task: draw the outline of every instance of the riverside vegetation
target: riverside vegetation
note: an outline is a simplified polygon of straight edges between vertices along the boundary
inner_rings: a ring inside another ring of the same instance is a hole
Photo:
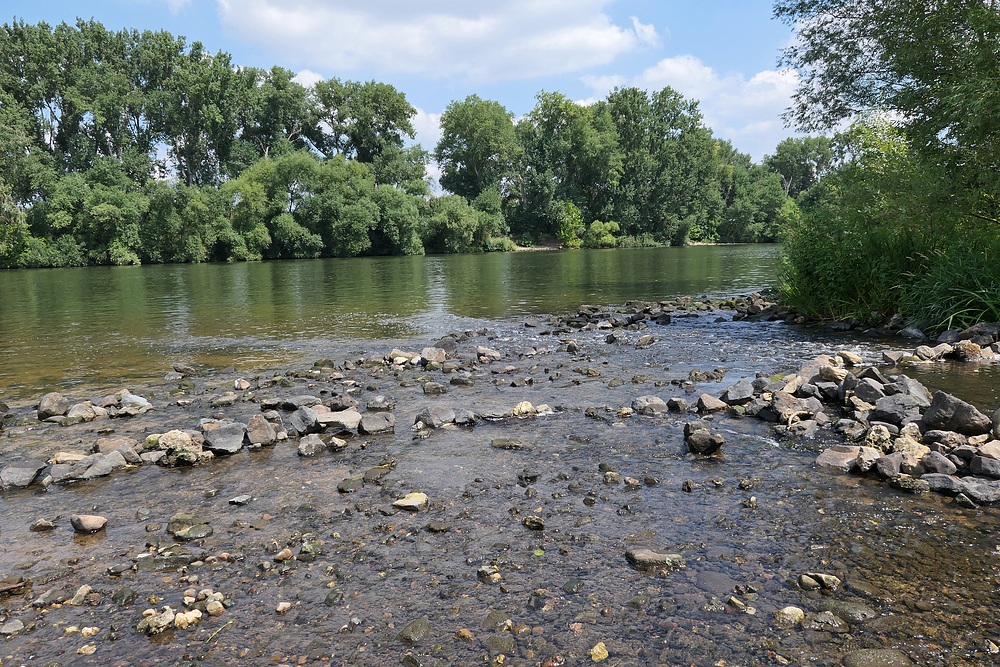
[[[948,355],[973,363],[992,363],[999,326],[952,333],[948,344],[880,354],[845,337],[838,348],[800,363],[806,339],[776,342],[783,310],[757,296],[718,302],[686,298],[614,308],[583,306],[576,313],[451,334],[438,340],[350,352],[334,342],[329,358],[249,378],[179,366],[155,384],[76,403],[51,392],[34,405],[5,406],[5,502],[2,596],[6,660],[64,664],[145,664],[562,665],[610,661],[626,665],[714,664],[986,665],[1000,650],[990,610],[1000,603],[993,584],[995,502],[1000,496],[996,422],[954,396],[928,391],[900,370]],[[737,358],[742,378],[727,381],[727,368],[699,368],[706,346]],[[786,373],[748,373],[764,356],[789,366]],[[825,468],[867,471],[874,477],[825,475]],[[885,476],[903,495],[873,481]]]
[[[78,20],[75,25],[7,23],[0,33],[0,267],[41,267],[512,250],[519,243],[554,237],[570,248],[678,244],[695,241],[774,241],[797,210],[787,191],[794,170],[814,180],[814,171],[778,160],[759,165],[705,127],[697,103],[668,88],[652,93],[634,88],[617,89],[593,106],[579,105],[557,92],[539,92],[536,107],[517,123],[503,105],[474,96],[450,104],[441,117],[442,138],[434,150],[446,196],[431,196],[424,172],[431,155],[412,141],[415,110],[401,91],[385,83],[326,80],[305,88],[287,69],[241,67],[227,54],[164,32],[112,31],[94,21]]]

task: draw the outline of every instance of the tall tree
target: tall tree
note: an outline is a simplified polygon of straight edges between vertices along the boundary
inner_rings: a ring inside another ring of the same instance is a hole
[[[340,154],[363,163],[371,163],[391,148],[403,149],[405,137],[411,139],[416,135],[411,121],[417,112],[406,99],[404,94],[388,84],[371,81],[364,83],[333,78],[314,84],[313,89],[313,98],[318,117],[326,126],[322,135],[314,137],[314,142],[319,149],[328,155]]]
[[[808,137],[788,138],[778,144],[774,154],[765,157],[763,163],[765,167],[780,175],[785,192],[789,197],[796,198],[803,192],[813,185],[833,167],[833,150],[831,140],[826,136]]]
[[[472,200],[488,188],[504,189],[520,150],[515,133],[512,114],[497,101],[484,100],[473,94],[463,100],[450,103],[441,116],[440,124],[442,135],[435,149],[435,157],[442,170],[440,181],[442,186],[449,191]]]

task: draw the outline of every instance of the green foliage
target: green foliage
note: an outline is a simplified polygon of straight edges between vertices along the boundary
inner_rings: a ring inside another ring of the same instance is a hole
[[[477,197],[485,190],[492,187],[499,191],[510,177],[513,166],[520,152],[512,119],[513,115],[497,102],[484,100],[475,95],[471,95],[463,101],[450,103],[442,114],[440,122],[442,135],[435,150],[435,158],[441,166],[441,185],[453,193],[471,200]]]
[[[483,246],[483,250],[486,252],[512,252],[517,250],[519,246],[509,237],[504,236],[500,237],[493,237],[487,238]]]
[[[583,236],[582,241],[583,247],[590,248],[614,248],[617,244],[617,238],[613,235],[620,231],[619,224],[613,221],[605,222],[595,220],[591,222]]]
[[[832,142],[828,137],[820,136],[813,137],[808,136],[799,138],[788,138],[779,143],[774,154],[765,157],[763,166],[780,175],[785,194],[792,198],[796,198],[828,173],[833,165],[833,155]]]
[[[556,235],[564,247],[569,248],[580,248],[584,244],[579,235],[586,230],[580,210],[571,202],[565,202],[564,209],[559,219],[559,224]]]

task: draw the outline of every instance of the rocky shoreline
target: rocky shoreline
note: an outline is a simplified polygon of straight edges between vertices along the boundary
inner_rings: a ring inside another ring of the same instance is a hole
[[[953,496],[963,512],[1000,499],[1000,410],[992,418],[944,391],[932,393],[900,371],[900,365],[947,357],[982,360],[996,356],[996,333],[981,328],[936,347],[886,355],[877,365],[846,349],[811,358],[794,373],[744,378],[717,391],[704,391],[705,382],[724,382],[725,371],[705,368],[680,375],[624,372],[666,344],[678,323],[786,319],[775,304],[755,295],[719,302],[691,298],[613,308],[585,306],[572,315],[523,322],[533,344],[486,329],[457,333],[423,346],[318,360],[310,366],[253,378],[210,376],[179,365],[159,385],[76,403],[54,392],[34,406],[2,407],[6,451],[0,473],[9,512],[2,531],[17,534],[5,558],[0,629],[15,657],[50,653],[49,665],[75,660],[127,664],[118,638],[139,633],[153,638],[145,648],[148,664],[268,662],[275,664],[563,664],[660,664],[683,658],[693,664],[713,664],[722,658],[700,643],[701,619],[685,629],[683,602],[621,600],[622,611],[593,592],[594,616],[579,609],[566,627],[556,611],[585,581],[572,575],[555,591],[518,579],[556,552],[579,573],[630,568],[628,589],[669,586],[679,571],[698,571],[691,585],[708,594],[691,617],[725,618],[734,633],[752,617],[760,639],[728,656],[752,656],[753,664],[793,664],[799,659],[846,665],[932,664],[928,650],[884,645],[891,595],[834,567],[774,573],[763,566],[751,576],[712,575],[726,585],[701,582],[713,550],[638,529],[614,538],[565,519],[581,510],[611,509],[623,525],[666,492],[679,502],[727,484],[710,473],[747,437],[794,443],[822,467],[877,476],[909,494],[933,490]],[[378,620],[378,600],[366,601],[368,613],[354,616],[366,587],[347,590],[373,542],[400,551],[403,566],[383,562],[369,588],[388,578],[403,588],[430,586],[441,603],[412,603],[414,619]],[[683,637],[678,648],[656,651],[602,624],[634,612],[645,622],[664,614],[656,631]],[[324,489],[317,499],[300,505],[250,470],[263,460],[279,486],[308,473]],[[643,467],[620,470],[586,433],[596,428],[614,443],[625,433],[654,444],[621,443]],[[303,629],[315,623],[329,633],[306,633],[283,655],[272,640],[253,639],[255,623],[280,636],[291,613]],[[765,499],[750,468],[734,487],[742,520],[752,521]],[[443,484],[467,463],[453,451],[481,441],[473,456],[486,467],[445,493],[420,484]],[[50,559],[23,566],[34,538],[52,541],[66,529],[78,536]],[[509,600],[473,620],[444,611],[485,593]],[[87,494],[114,506],[115,480],[129,483],[124,496],[140,506],[97,513]],[[427,573],[426,543],[456,547],[438,573]],[[656,468],[659,455],[689,467],[674,486]],[[405,468],[419,449],[437,451],[434,471]],[[997,643],[983,636],[960,664],[979,664]],[[525,548],[522,558],[488,540],[504,531]],[[269,492],[281,504],[284,521],[258,509]],[[174,492],[175,482],[190,478],[205,480],[209,488]],[[598,558],[575,561],[593,540],[606,544]],[[218,495],[242,477],[258,491]],[[234,513],[224,519],[203,509],[218,499]],[[86,565],[88,551],[102,550],[107,561]],[[251,603],[257,589],[271,591],[270,603]]]

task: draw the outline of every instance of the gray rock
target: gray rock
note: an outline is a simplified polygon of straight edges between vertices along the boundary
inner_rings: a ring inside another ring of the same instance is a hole
[[[857,385],[854,389],[854,394],[859,398],[866,402],[874,404],[880,399],[885,397],[885,393],[881,384],[874,380],[869,378],[865,378],[858,381]]]
[[[688,402],[684,399],[675,397],[668,399],[667,404],[668,410],[672,412],[687,412],[689,408]]]
[[[393,398],[383,395],[377,395],[367,400],[366,406],[368,411],[390,411],[396,408],[396,402]]]
[[[822,611],[828,611],[852,624],[860,624],[877,617],[878,613],[871,607],[862,603],[826,598],[820,603],[819,608]]]
[[[754,395],[754,391],[752,382],[745,378],[724,390],[721,396],[721,400],[729,405],[741,405],[750,401]]]
[[[920,478],[928,483],[930,490],[954,495],[964,493],[966,488],[964,481],[960,478],[950,475],[946,475],[938,473],[927,473]]]
[[[362,415],[357,410],[351,409],[341,411],[318,414],[319,423],[326,429],[332,429],[336,431],[356,431],[362,419]]]
[[[42,396],[39,402],[37,412],[38,419],[43,421],[51,417],[65,415],[70,406],[69,401],[61,394],[57,392],[51,392]]]
[[[923,415],[923,421],[929,428],[952,431],[971,436],[989,433],[993,427],[992,422],[989,418],[972,405],[952,395],[942,391],[934,392],[931,403]]]
[[[275,443],[277,435],[273,426],[260,414],[255,414],[250,419],[246,427],[247,433],[247,440],[252,445],[268,446]]]
[[[825,632],[836,633],[845,633],[851,631],[848,623],[831,612],[827,611],[823,611],[816,614],[808,615],[802,623],[803,629]]]
[[[276,403],[285,411],[295,411],[302,407],[306,407],[310,408],[322,403],[321,399],[315,396],[309,395],[300,395],[282,399]],[[266,405],[270,406],[273,404],[267,403]]]
[[[891,649],[864,649],[851,652],[843,657],[842,662],[844,667],[912,667],[915,663],[903,652]]]
[[[665,569],[669,570],[682,569],[686,567],[686,561],[682,555],[659,550],[655,550],[647,548],[638,548],[634,549],[629,549],[626,553],[626,558],[633,567],[639,570],[661,570]]]
[[[422,385],[422,390],[425,395],[432,396],[445,395],[448,391],[447,386],[436,382],[427,382]]]
[[[431,406],[420,412],[415,418],[414,423],[422,423],[426,426],[433,429],[438,429],[448,424],[453,424],[456,420],[456,412],[450,408],[439,406]]]
[[[297,450],[299,455],[305,457],[312,457],[321,453],[326,449],[326,445],[318,434],[309,434],[300,439]]]
[[[964,487],[963,492],[976,503],[994,503],[1000,501],[1000,480],[977,477],[967,477],[962,479]]]
[[[878,399],[875,403],[875,408],[869,416],[871,421],[878,421],[885,422],[899,426],[920,419],[920,402],[915,398],[905,394],[896,394]]]
[[[426,362],[433,363],[444,363],[447,358],[447,351],[438,347],[425,347],[421,352],[421,356]]]
[[[903,338],[922,341],[927,340],[926,334],[918,328],[911,326],[898,330],[897,335]]]
[[[697,400],[697,411],[703,413],[710,413],[725,410],[729,407],[725,402],[707,393],[702,393]]]
[[[890,479],[899,474],[900,474],[905,455],[900,452],[894,452],[880,458],[876,464],[876,471],[882,478]]]
[[[879,450],[869,447],[861,446],[856,461],[857,468],[861,473],[866,473],[873,469],[877,464],[878,460],[882,457],[883,453]]]
[[[981,456],[974,456],[970,462],[969,466],[969,470],[973,475],[982,476],[993,478],[1000,478],[1000,461],[995,459]]]
[[[239,451],[244,445],[246,437],[246,425],[239,423],[231,423],[212,429],[204,430],[204,448],[216,454],[233,454]]]
[[[928,472],[949,475],[957,473],[957,466],[940,452],[933,451],[924,455],[921,460],[924,470]],[[1000,473],[1000,464],[996,468]],[[977,474],[974,469],[973,474]],[[1000,477],[1000,474],[994,476]]]
[[[86,468],[75,475],[77,479],[84,481],[108,475],[115,470],[126,467],[127,463],[122,453],[117,450],[106,455],[98,454],[93,455],[94,460]],[[82,461],[73,468],[81,468]]]
[[[393,414],[389,412],[366,412],[362,417],[358,429],[359,433],[366,435],[389,433],[394,432],[395,418]]]
[[[660,397],[649,395],[641,396],[633,400],[631,406],[636,413],[649,416],[659,414],[669,410],[667,405]]]
[[[35,481],[39,474],[46,466],[46,462],[34,460],[15,463],[0,470],[0,485],[3,489],[18,488],[25,488],[31,485]]]
[[[991,419],[992,427],[992,436],[997,439],[1000,439],[1000,407],[993,414]]]
[[[915,493],[925,493],[930,491],[930,485],[928,481],[914,477],[908,474],[900,473],[889,479],[889,485],[899,490]]]
[[[289,419],[289,422],[292,428],[301,435],[316,433],[322,430],[323,426],[319,423],[319,419],[317,413],[309,407],[301,406],[294,411]]]

